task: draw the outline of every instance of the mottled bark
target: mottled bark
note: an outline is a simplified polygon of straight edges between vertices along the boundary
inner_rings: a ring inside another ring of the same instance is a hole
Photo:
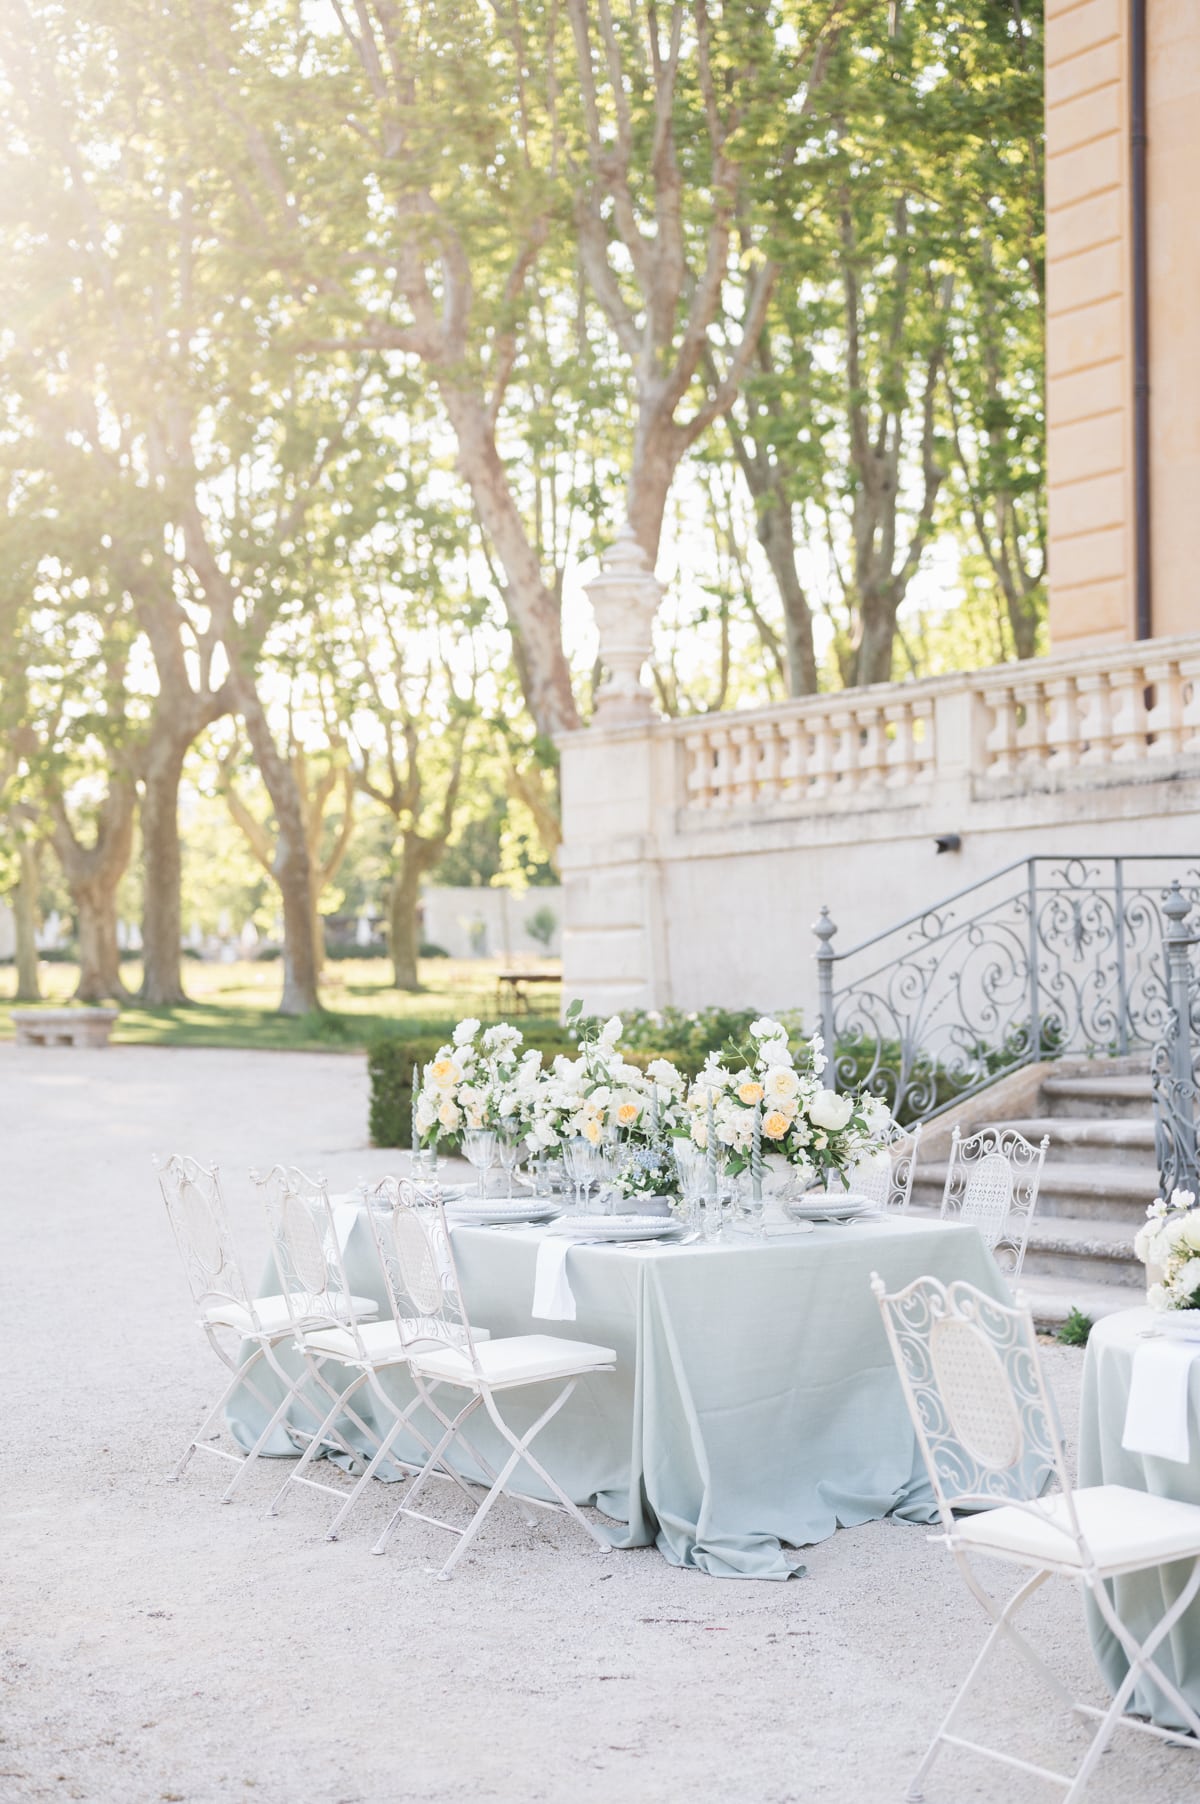
[[[85,845],[77,838],[60,795],[52,798],[53,833],[52,841],[63,870],[77,918],[80,970],[75,996],[84,1002],[131,999],[120,975],[120,958],[117,940],[117,891],[132,854],[136,792],[132,777],[123,772],[111,775],[108,791],[98,810],[93,844]]]
[[[284,920],[283,987],[280,1014],[298,1017],[319,1010],[318,977],[314,956],[315,934],[312,876],[303,801],[291,762],[277,747],[253,683],[243,676],[237,683],[237,706],[243,717],[255,759],[272,803],[277,829],[271,872],[280,892]]]
[[[182,909],[181,902],[182,857],[178,818],[178,793],[184,760],[192,734],[176,736],[157,731],[157,722],[143,768],[141,815],[143,867],[143,971],[140,998],[153,1006],[172,1006],[186,1001],[181,972]]]
[[[419,917],[420,887],[425,865],[419,858],[402,855],[393,877],[389,903],[389,949],[393,970],[393,984],[396,989],[412,992],[419,989]]]
[[[41,997],[36,936],[39,863],[36,846],[22,837],[18,844],[19,878],[12,895],[15,934],[16,998],[19,1002],[38,1001]]]

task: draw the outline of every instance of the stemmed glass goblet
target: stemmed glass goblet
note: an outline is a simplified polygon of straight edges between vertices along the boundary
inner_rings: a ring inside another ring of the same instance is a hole
[[[463,1149],[469,1162],[478,1174],[478,1194],[481,1199],[485,1197],[487,1177],[495,1163],[497,1147],[497,1136],[494,1130],[475,1128],[465,1130],[463,1141]]]

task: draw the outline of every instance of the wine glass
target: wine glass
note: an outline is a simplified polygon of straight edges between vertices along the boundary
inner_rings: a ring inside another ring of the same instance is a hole
[[[501,1121],[498,1146],[499,1162],[506,1179],[508,1201],[513,1198],[513,1177],[515,1169],[520,1162],[523,1145],[522,1123],[514,1116]]]
[[[673,1155],[689,1227],[698,1231],[702,1226],[702,1208],[706,1179],[706,1158],[702,1150],[689,1140],[677,1139],[674,1144]]]
[[[497,1136],[494,1130],[471,1128],[464,1133],[463,1146],[466,1157],[478,1174],[478,1194],[481,1199],[485,1197],[487,1177],[495,1162],[497,1146]]]

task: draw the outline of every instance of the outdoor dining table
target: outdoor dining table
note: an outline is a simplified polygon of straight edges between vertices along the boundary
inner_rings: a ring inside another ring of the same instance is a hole
[[[796,1570],[782,1549],[822,1541],[837,1529],[892,1514],[917,1523],[933,1519],[934,1503],[868,1280],[876,1269],[892,1290],[923,1274],[969,1281],[1002,1301],[1011,1301],[1005,1281],[973,1226],[900,1216],[818,1227],[806,1233],[763,1240],[723,1239],[714,1244],[574,1245],[566,1269],[577,1310],[574,1321],[540,1320],[531,1315],[537,1252],[544,1228],[454,1227],[453,1249],[472,1321],[497,1336],[537,1333],[563,1334],[615,1349],[616,1371],[586,1379],[538,1441],[540,1457],[578,1504],[592,1504],[623,1527],[613,1535],[616,1547],[657,1545],[669,1562],[724,1577],[786,1579]],[[335,1208],[351,1291],[387,1303],[370,1227],[354,1204]],[[228,1412],[231,1428],[242,1445],[250,1445],[263,1422],[260,1406],[243,1392]],[[513,1392],[505,1402],[513,1426],[522,1429],[545,1404],[535,1393]],[[500,1454],[480,1413],[471,1432],[484,1459]],[[413,1395],[401,1367],[385,1379],[399,1402]],[[281,1429],[268,1453],[295,1454],[296,1446]],[[263,1288],[279,1289],[272,1269]]]
[[[1200,1505],[1200,1357],[1192,1362],[1188,1383],[1189,1458],[1181,1461],[1133,1452],[1122,1445],[1135,1353],[1145,1333],[1162,1320],[1146,1307],[1120,1311],[1096,1322],[1089,1337],[1082,1384],[1079,1459],[1079,1485],[1113,1484]],[[1193,1566],[1190,1560],[1150,1569],[1112,1581],[1110,1587],[1117,1613],[1141,1641],[1185,1585]],[[1155,1658],[1194,1708],[1200,1709],[1200,1599],[1196,1599],[1155,1653]],[[1090,1601],[1087,1606],[1089,1633],[1095,1655],[1107,1684],[1115,1691],[1129,1670],[1125,1653]],[[1143,1681],[1135,1688],[1128,1707],[1131,1713],[1147,1715],[1164,1727],[1184,1728],[1177,1711],[1156,1687]]]

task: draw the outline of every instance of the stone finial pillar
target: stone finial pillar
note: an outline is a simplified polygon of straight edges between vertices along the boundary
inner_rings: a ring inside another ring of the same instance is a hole
[[[600,573],[584,587],[594,611],[599,634],[599,655],[605,674],[596,694],[594,723],[609,728],[644,724],[653,718],[652,695],[641,680],[641,671],[651,652],[653,623],[663,591],[628,520],[601,560]]]

